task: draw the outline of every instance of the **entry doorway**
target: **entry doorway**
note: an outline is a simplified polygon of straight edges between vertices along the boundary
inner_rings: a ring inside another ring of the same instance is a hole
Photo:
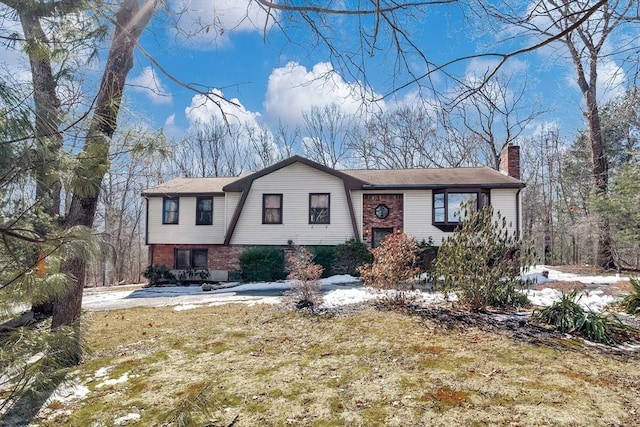
[[[372,228],[372,248],[376,248],[388,235],[393,233],[393,228]]]

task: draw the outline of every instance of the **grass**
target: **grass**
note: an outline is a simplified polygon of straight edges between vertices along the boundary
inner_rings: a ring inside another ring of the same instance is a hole
[[[141,417],[127,425],[303,426],[540,425],[634,425],[640,412],[640,359],[637,353],[625,356],[608,355],[591,348],[543,343],[536,345],[515,341],[505,334],[472,327],[442,327],[433,320],[399,312],[368,309],[348,316],[314,317],[267,306],[228,305],[181,311],[164,308],[139,308],[119,311],[87,313],[88,338],[92,353],[73,375],[91,391],[83,399],[50,403],[36,422],[41,426],[113,426],[115,420],[133,412]],[[96,377],[98,369],[106,368],[106,376]],[[109,381],[124,377],[129,378],[122,382]]]

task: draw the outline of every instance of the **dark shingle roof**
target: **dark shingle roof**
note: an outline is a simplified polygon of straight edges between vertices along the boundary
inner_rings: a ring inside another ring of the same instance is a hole
[[[298,156],[294,156],[260,171],[239,177],[187,178],[176,178],[143,192],[143,196],[164,196],[192,194],[191,195],[224,193],[226,191],[242,191],[248,182],[296,162],[300,162],[341,178],[345,181],[350,189],[381,189],[438,188],[449,187],[520,188],[526,186],[523,182],[493,169],[486,167],[441,168],[428,169],[366,170],[335,170]]]
[[[374,187],[399,188],[403,187],[408,188],[414,187],[431,188],[460,186],[473,187],[483,186],[490,187],[524,187],[523,182],[493,169],[486,167],[465,167],[461,168],[406,169],[390,170],[343,170],[342,172],[366,182]]]
[[[175,194],[195,194],[208,194],[223,193],[222,188],[226,185],[239,179],[241,177],[211,177],[207,178],[175,178],[143,192],[142,195],[147,196],[169,196]]]

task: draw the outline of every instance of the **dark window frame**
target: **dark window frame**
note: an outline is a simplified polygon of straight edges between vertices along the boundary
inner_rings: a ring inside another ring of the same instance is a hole
[[[379,246],[382,241],[389,235],[394,233],[394,227],[373,227],[371,230],[371,248],[373,249]],[[381,239],[377,237],[380,234],[384,235]]]
[[[475,194],[476,200],[476,209],[487,207],[491,205],[490,196],[490,189],[480,188],[444,188],[446,189],[434,190],[432,192],[432,224],[441,230],[447,232],[452,232],[459,225],[460,221],[449,221],[449,194]],[[444,214],[444,221],[436,221],[436,210],[442,210]],[[436,195],[443,195],[443,206],[436,207]]]
[[[390,209],[387,204],[384,203],[380,203],[374,207],[374,214],[378,219],[382,220],[386,219],[389,215],[390,213]],[[378,210],[380,210],[386,213],[383,214],[379,214]]]
[[[180,198],[178,197],[163,197],[162,202],[162,224],[173,225],[179,224],[179,220]],[[167,211],[167,202],[171,202],[176,201],[175,217],[175,221],[169,221],[169,213],[174,211]]]
[[[213,225],[213,206],[214,202],[213,197],[208,197],[205,196],[201,197],[196,197],[196,220],[195,225]],[[200,219],[201,215],[201,212],[208,212],[200,209],[200,201],[211,201],[211,210],[209,211],[209,215],[208,220],[203,221]]]
[[[283,224],[283,193],[263,193],[262,202],[262,224]],[[266,208],[266,202],[267,198],[273,196],[278,196],[280,202],[278,208]],[[279,211],[279,221],[274,221],[268,220],[269,215],[267,215],[267,209],[272,210]]]
[[[174,248],[174,265],[175,269],[181,270],[190,269],[208,269],[208,249],[198,248],[187,249],[183,248]],[[205,265],[195,265],[196,255],[197,252],[204,252],[206,261]],[[178,261],[179,259],[177,254],[182,251],[187,253],[188,264],[179,264]]]
[[[331,193],[309,193],[309,224],[316,225],[316,224],[323,225],[330,224],[331,211],[330,206],[331,208]],[[317,208],[312,207],[312,196],[327,196],[327,207]],[[318,220],[313,218],[317,218],[313,211],[315,209],[322,209],[322,210],[326,209],[327,213],[326,214],[326,220]]]

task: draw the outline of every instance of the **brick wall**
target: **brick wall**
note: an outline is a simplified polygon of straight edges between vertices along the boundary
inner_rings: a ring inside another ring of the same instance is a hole
[[[216,245],[203,245],[177,244],[173,245],[165,244],[158,244],[149,246],[149,263],[157,265],[166,265],[171,269],[175,268],[174,249],[208,249],[208,269],[221,270],[234,271],[239,270],[239,257],[245,248],[239,247]]]
[[[365,194],[363,198],[363,234],[362,238],[364,243],[371,247],[372,241],[372,228],[393,228],[393,232],[397,232],[403,229],[403,194]],[[376,217],[375,212],[375,208],[380,204],[385,204],[389,209],[389,215],[383,219]]]

